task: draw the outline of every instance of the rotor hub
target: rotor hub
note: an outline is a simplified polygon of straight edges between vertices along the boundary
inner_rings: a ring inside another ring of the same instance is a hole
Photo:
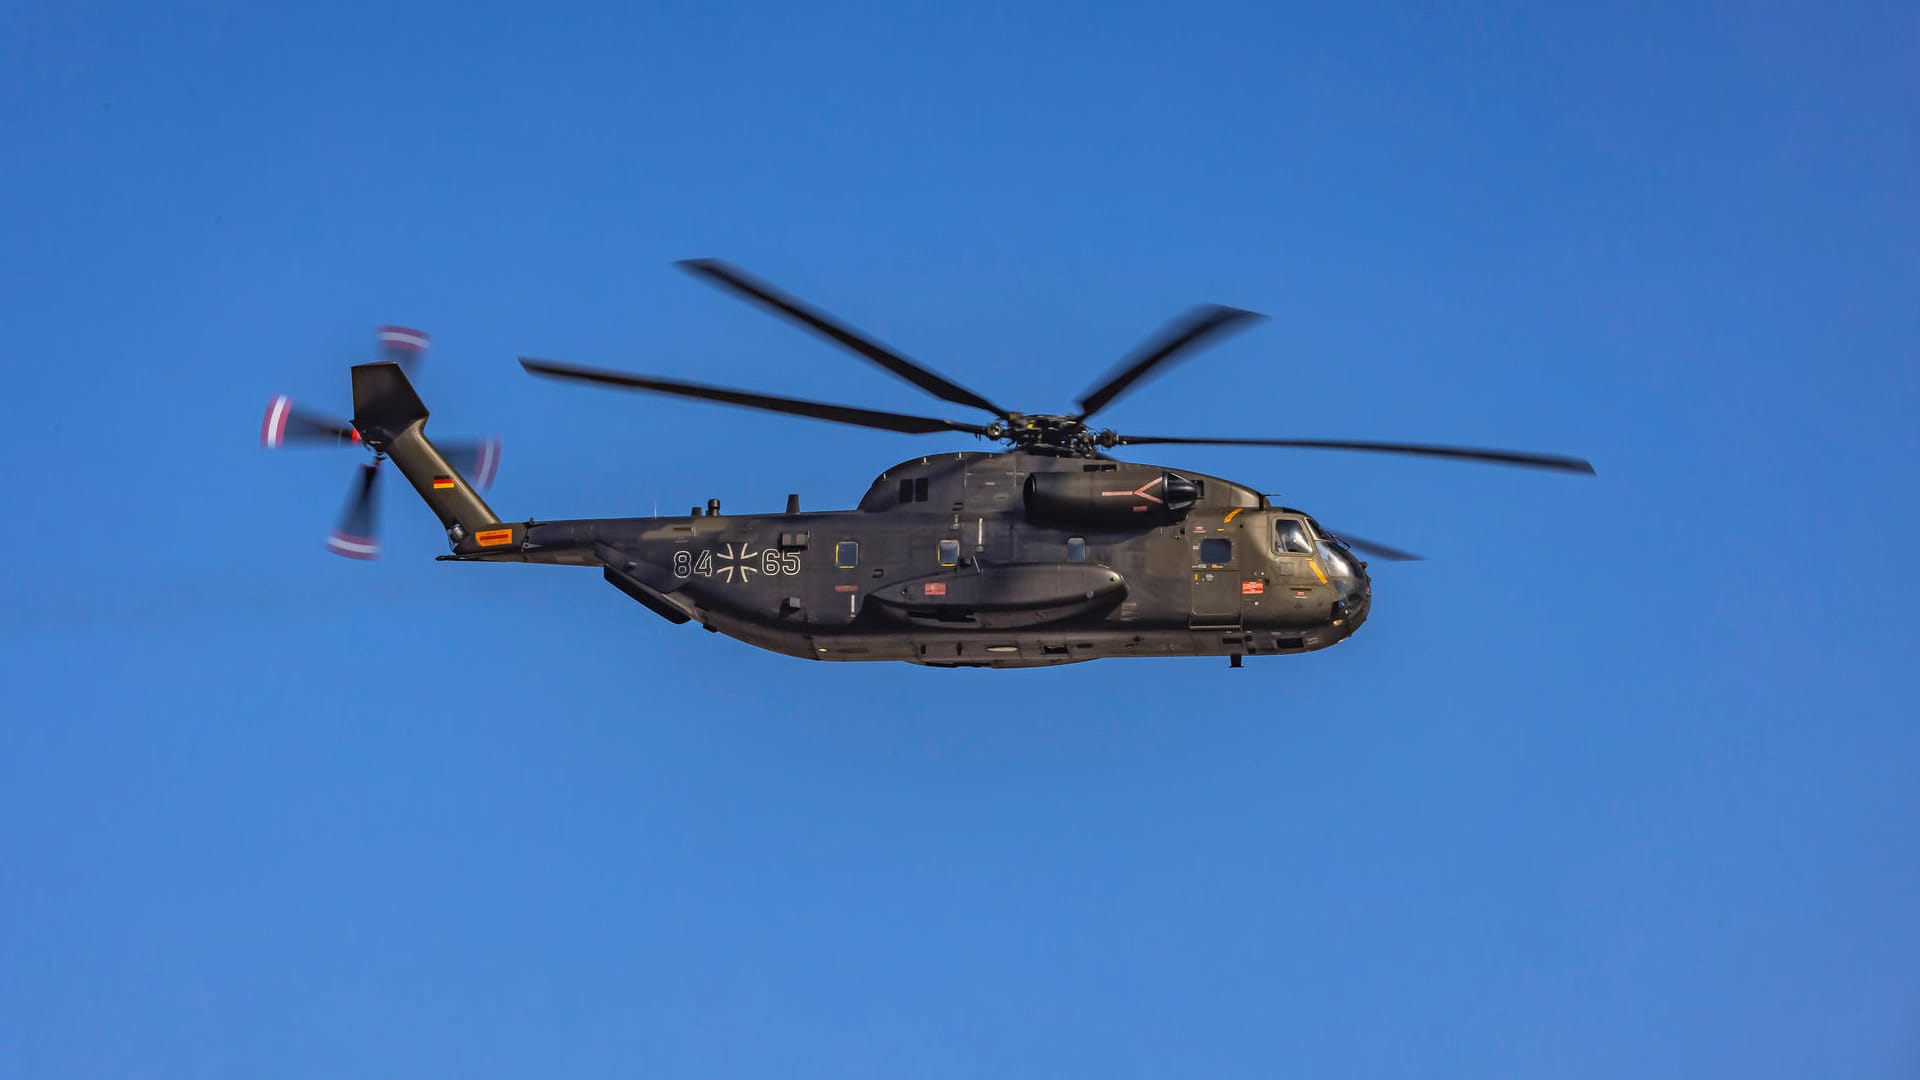
[[[1074,456],[1095,456],[1100,449],[1116,446],[1120,438],[1112,430],[1095,430],[1088,427],[1080,417],[1052,414],[1031,414],[1011,413],[1003,420],[997,420],[986,427],[986,437],[1006,442],[1015,447],[1041,449]]]

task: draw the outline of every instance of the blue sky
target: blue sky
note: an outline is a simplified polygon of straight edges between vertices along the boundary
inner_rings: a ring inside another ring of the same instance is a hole
[[[1388,7],[1025,5],[172,5],[30,3],[0,14],[0,326],[14,411],[3,432],[13,535],[0,595],[0,1074],[25,1075],[1275,1076],[1911,1076],[1920,1063],[1920,745],[1912,699],[1920,149],[1911,5],[1497,5],[1445,16]],[[438,435],[499,433],[507,449],[492,501],[508,517],[643,514],[721,497],[729,510],[848,506],[892,462],[971,441],[898,436],[532,381],[512,361],[524,352],[920,413],[914,390],[689,279],[669,262],[701,255],[736,261],[1014,408],[1059,409],[1174,312],[1210,300],[1272,316],[1112,408],[1114,426],[1157,433],[1377,437],[1547,449],[1591,457],[1597,479],[1355,455],[1202,448],[1134,457],[1234,477],[1432,561],[1378,569],[1373,620],[1339,649],[1248,664],[1161,660],[1010,673],[805,664],[660,621],[585,571],[433,563],[444,542],[424,508],[386,491],[384,561],[351,564],[321,547],[357,463],[348,451],[267,454],[255,440],[272,394],[340,410],[376,323],[419,325],[436,338],[419,383]]]

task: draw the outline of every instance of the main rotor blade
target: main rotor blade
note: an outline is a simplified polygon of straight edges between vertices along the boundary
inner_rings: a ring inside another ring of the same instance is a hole
[[[1156,437],[1117,436],[1115,445],[1210,445],[1352,450],[1434,457],[1546,469],[1591,475],[1595,473],[1594,467],[1584,459],[1567,456],[1503,450],[1406,443],[1344,440]]]
[[[1116,367],[1104,382],[1082,397],[1080,415],[1083,419],[1109,403],[1154,369],[1198,348],[1209,340],[1230,330],[1264,318],[1257,313],[1219,305],[1204,305],[1194,309],[1168,327]]]
[[[372,560],[379,557],[379,545],[376,535],[376,483],[380,471],[377,465],[362,465],[359,477],[359,481],[344,510],[339,523],[327,541],[328,548],[336,554],[353,559]]]
[[[1369,557],[1391,562],[1424,561],[1423,556],[1354,536],[1343,531],[1337,531],[1335,535],[1353,549]]]
[[[751,408],[909,434],[921,434],[951,431],[985,436],[986,428],[973,424],[775,396],[678,381],[665,380],[522,357],[520,362],[528,372],[559,378],[719,402]]]
[[[719,260],[696,259],[679,261],[678,266],[729,291],[765,306],[863,356],[901,378],[946,401],[981,409],[1001,417],[1008,416],[1007,411],[975,393],[906,358],[820,312]]]

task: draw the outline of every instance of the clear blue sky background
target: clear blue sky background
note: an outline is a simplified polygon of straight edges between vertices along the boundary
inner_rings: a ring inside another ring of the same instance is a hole
[[[1913,702],[1920,19],[1911,4],[1515,5],[1444,16],[1368,7],[1029,5],[165,5],[41,2],[0,14],[0,303],[9,535],[0,606],[0,1074],[11,1076],[1889,1076],[1920,1072],[1920,737]],[[422,506],[386,491],[387,559],[351,564],[321,547],[357,463],[350,451],[262,452],[255,439],[272,393],[345,410],[347,364],[369,358],[373,324],[401,321],[437,336],[421,385],[439,434],[499,432],[508,448],[493,501],[509,517],[670,512],[717,495],[730,510],[847,506],[892,462],[969,439],[917,439],[532,381],[512,361],[524,352],[920,412],[915,391],[670,269],[694,255],[733,259],[990,395],[1031,410],[1062,408],[1127,349],[1189,303],[1217,300],[1273,317],[1115,406],[1115,425],[1163,433],[1383,437],[1553,449],[1594,459],[1595,480],[1433,462],[1245,449],[1134,455],[1243,479],[1350,530],[1428,553],[1429,563],[1378,568],[1376,615],[1350,644],[1303,658],[1113,663],[1013,673],[806,664],[658,620],[583,570],[434,564],[444,542]]]

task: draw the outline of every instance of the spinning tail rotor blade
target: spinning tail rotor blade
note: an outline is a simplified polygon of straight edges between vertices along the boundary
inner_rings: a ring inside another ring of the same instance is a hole
[[[377,465],[363,465],[356,485],[342,514],[339,524],[327,540],[327,547],[334,553],[345,557],[363,560],[378,559],[379,545],[376,535],[376,484],[380,471]]]
[[[678,265],[683,269],[779,314],[843,346],[929,393],[949,402],[981,409],[1000,417],[1008,416],[1007,412],[987,399],[952,382],[822,313],[719,260],[698,259],[681,261]]]
[[[359,442],[359,435],[351,424],[328,415],[296,407],[287,395],[278,395],[270,403],[265,414],[261,430],[261,444],[267,448],[279,448],[288,444],[305,445],[351,445]]]
[[[1104,382],[1086,393],[1081,400],[1081,420],[1102,408],[1154,370],[1193,352],[1210,340],[1236,329],[1242,329],[1265,317],[1254,312],[1218,305],[1204,305],[1194,309],[1173,323],[1112,371]]]
[[[390,325],[377,328],[378,356],[379,361],[397,363],[410,374],[424,355],[431,342],[430,335],[416,329]]]
[[[440,443],[440,449],[449,462],[463,475],[474,488],[484,491],[490,487],[497,473],[500,459],[501,440],[495,436],[477,442],[453,441]]]

